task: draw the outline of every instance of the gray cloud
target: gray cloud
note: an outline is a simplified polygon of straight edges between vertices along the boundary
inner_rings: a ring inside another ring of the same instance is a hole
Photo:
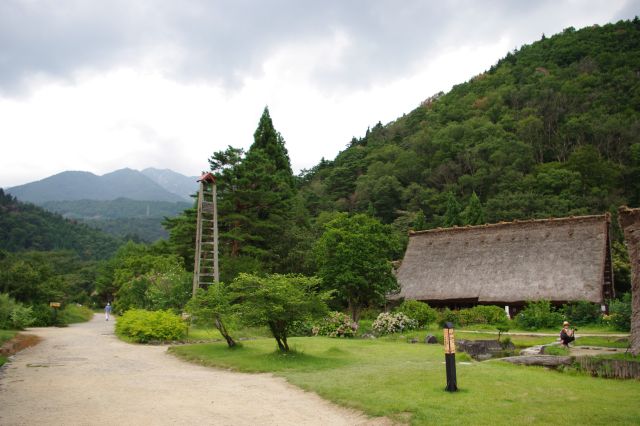
[[[339,67],[314,69],[313,78],[328,90],[373,84],[377,80],[402,73],[445,46],[476,45],[497,40],[501,34],[524,32],[535,38],[543,32],[535,22],[540,19],[551,21],[561,19],[549,12],[560,2],[546,0],[537,2],[500,0],[484,2],[461,0],[447,2],[412,0],[399,1],[381,0],[325,0],[321,2],[296,0],[254,1],[163,0],[131,2],[127,0],[95,1],[60,0],[56,1],[6,0],[0,3],[0,93],[18,94],[29,77],[39,75],[69,80],[76,71],[108,69],[120,65],[135,66],[152,54],[171,48],[181,54],[167,59],[163,69],[174,78],[189,80],[197,79],[216,80],[232,85],[242,76],[259,74],[262,63],[284,43],[296,42],[302,44],[332,37],[337,30],[346,33],[353,42]],[[639,0],[629,0],[620,11],[612,11],[611,18],[638,8]]]

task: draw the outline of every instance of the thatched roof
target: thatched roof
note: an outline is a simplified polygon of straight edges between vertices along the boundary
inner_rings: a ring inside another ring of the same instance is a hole
[[[605,215],[511,222],[479,226],[429,230],[412,233],[404,258],[397,272],[397,278],[401,288],[400,294],[391,297],[432,301],[474,300],[480,303],[502,302],[511,303],[542,299],[561,302],[579,300],[587,300],[599,303],[612,295],[612,274],[610,266],[609,214]]]

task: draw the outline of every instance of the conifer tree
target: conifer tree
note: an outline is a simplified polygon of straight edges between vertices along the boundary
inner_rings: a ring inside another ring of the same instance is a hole
[[[468,204],[464,212],[465,224],[470,225],[480,225],[485,223],[485,217],[483,208],[479,198],[474,190],[471,196]]]
[[[455,197],[453,193],[449,192],[447,196],[447,206],[445,214],[443,220],[443,224],[445,227],[462,226],[461,211],[461,207]]]
[[[219,217],[223,254],[235,259],[234,264],[238,265],[237,258],[248,258],[246,263],[252,267],[244,272],[255,272],[255,259],[260,260],[267,271],[281,271],[287,252],[286,235],[291,216],[291,206],[294,195],[294,180],[288,154],[282,137],[275,129],[267,108],[265,108],[254,135],[254,142],[246,153],[230,146],[226,151],[217,152],[209,159],[211,169],[218,177]],[[237,272],[242,272],[243,268],[239,267]]]

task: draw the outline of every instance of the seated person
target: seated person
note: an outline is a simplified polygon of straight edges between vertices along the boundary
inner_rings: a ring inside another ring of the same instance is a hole
[[[560,335],[561,344],[566,347],[568,347],[570,342],[573,342],[575,339],[575,331],[569,327],[570,325],[568,321],[564,321],[563,325],[563,329],[561,330]]]

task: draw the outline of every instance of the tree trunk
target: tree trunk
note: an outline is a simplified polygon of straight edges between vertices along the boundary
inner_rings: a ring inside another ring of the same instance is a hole
[[[360,308],[357,303],[356,301],[349,299],[348,304],[348,310],[350,311],[351,315],[352,321],[357,324],[359,323],[360,312]]]
[[[225,339],[229,347],[233,347],[237,344],[236,343],[230,335],[227,330],[222,321],[219,317],[215,317],[215,323],[216,327]]]
[[[631,353],[635,356],[640,355],[640,208],[631,209],[625,206],[619,207],[619,222],[624,232],[625,240],[628,249],[631,266],[632,315],[631,316],[631,324],[630,347]]]
[[[286,336],[282,338],[282,335],[274,322],[269,322],[268,324],[273,336],[275,339],[278,345],[279,350],[285,352],[289,350],[286,340]]]

